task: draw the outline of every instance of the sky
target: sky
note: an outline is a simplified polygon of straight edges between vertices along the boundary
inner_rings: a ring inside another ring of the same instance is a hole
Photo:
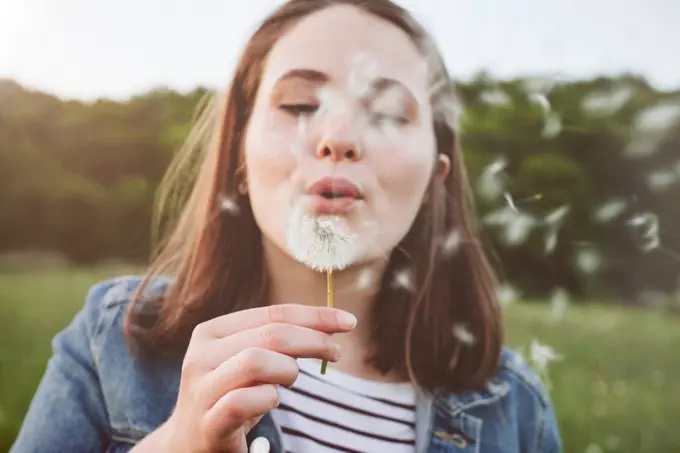
[[[0,78],[12,78],[29,88],[43,90],[66,99],[92,100],[101,97],[120,99],[158,87],[169,87],[185,92],[197,86],[224,87],[228,82],[243,45],[258,23],[280,0],[0,0]],[[430,30],[443,53],[450,72],[459,80],[468,80],[481,71],[502,79],[523,76],[549,76],[558,79],[588,78],[599,75],[617,75],[626,72],[642,75],[660,89],[680,89],[680,0],[403,0],[398,2],[413,12]]]

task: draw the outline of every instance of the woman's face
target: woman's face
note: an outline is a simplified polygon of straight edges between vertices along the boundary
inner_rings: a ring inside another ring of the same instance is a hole
[[[302,212],[312,217],[331,216],[342,219],[350,233],[357,238],[358,262],[364,262],[388,255],[410,229],[420,207],[436,161],[436,147],[430,103],[426,60],[402,29],[351,6],[335,6],[305,17],[283,36],[272,49],[265,68],[245,140],[245,156],[249,195],[256,220],[266,239],[286,251],[291,219]]]

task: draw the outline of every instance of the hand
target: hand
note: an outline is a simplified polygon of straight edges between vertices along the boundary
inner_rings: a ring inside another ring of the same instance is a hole
[[[314,358],[336,362],[340,357],[340,350],[330,334],[348,332],[354,328],[356,320],[350,313],[331,308],[296,305],[273,305],[228,314],[202,323],[194,329],[183,363],[178,400],[174,411],[164,426],[168,451],[200,453],[224,452],[233,453],[247,453],[246,434],[264,415],[278,405],[280,399],[275,385],[291,386],[297,378],[299,371],[296,358]]]

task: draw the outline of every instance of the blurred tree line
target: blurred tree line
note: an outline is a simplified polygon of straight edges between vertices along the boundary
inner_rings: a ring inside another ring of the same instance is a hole
[[[640,304],[646,294],[676,292],[680,266],[680,92],[659,92],[642,79],[630,76],[575,82],[531,78],[500,82],[482,74],[472,81],[456,86],[464,114],[461,121],[463,146],[484,239],[502,279],[519,289],[524,296],[544,297],[559,287],[582,298],[607,297]],[[82,265],[113,259],[146,263],[150,252],[151,211],[157,186],[173,154],[189,132],[196,109],[208,90],[200,87],[186,94],[160,88],[122,102],[101,99],[95,102],[65,101],[44,93],[30,91],[10,80],[0,80],[0,253],[27,249],[55,251]]]

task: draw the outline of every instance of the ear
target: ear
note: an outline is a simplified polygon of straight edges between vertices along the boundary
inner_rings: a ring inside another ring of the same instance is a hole
[[[450,172],[451,166],[451,161],[449,157],[445,154],[439,152],[438,157],[437,166],[438,164],[437,175],[442,179],[446,179]]]

